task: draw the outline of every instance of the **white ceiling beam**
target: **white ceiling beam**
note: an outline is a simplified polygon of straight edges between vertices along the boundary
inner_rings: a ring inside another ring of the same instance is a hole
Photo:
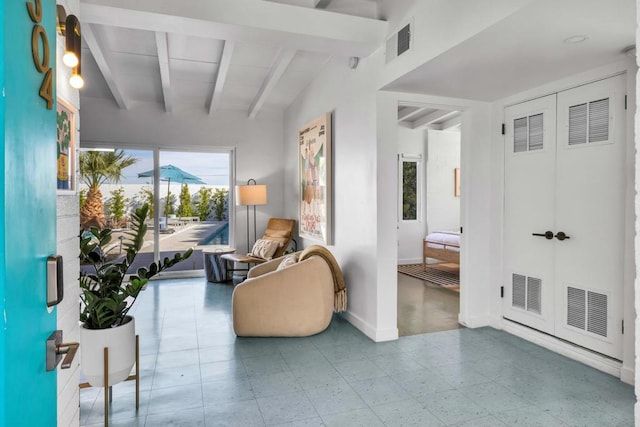
[[[168,36],[166,32],[156,32],[155,35],[157,49],[161,80],[165,109],[166,112],[172,112],[171,82],[170,75],[169,55],[168,44]]]
[[[224,40],[255,42],[280,46],[287,49],[311,51],[337,55],[367,57],[385,42],[389,23],[380,20],[323,11],[318,9],[300,7],[260,0],[193,0],[171,1],[145,0],[82,0],[81,9],[82,22],[160,32],[169,30],[173,33]]]
[[[427,109],[427,107],[404,107],[398,111],[398,121],[407,121],[414,117],[415,117],[419,115]]]
[[[416,129],[434,124],[434,123],[439,121],[444,120],[455,115],[459,113],[455,111],[445,110],[438,110],[434,112],[418,119],[413,122],[412,127],[414,129]]]
[[[120,109],[128,110],[130,104],[116,82],[113,71],[109,65],[109,62],[105,56],[106,52],[102,50],[100,43],[96,37],[91,25],[85,24],[82,29],[82,37],[89,48],[95,61],[107,84],[113,96],[116,103]]]
[[[224,44],[219,63],[216,79],[209,106],[209,114],[212,114],[219,106],[221,102],[222,94],[231,61],[235,45],[234,41],[226,41]]]
[[[442,130],[450,130],[461,126],[461,115],[456,116],[458,117],[454,117],[442,123]]]
[[[295,55],[296,51],[294,50],[290,50],[280,49],[273,63],[269,72],[250,107],[249,112],[249,118],[254,119],[273,89],[277,84]]]

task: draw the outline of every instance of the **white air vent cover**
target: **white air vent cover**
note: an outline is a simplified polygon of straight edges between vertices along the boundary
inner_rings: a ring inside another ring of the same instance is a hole
[[[572,106],[569,107],[569,145],[576,145],[595,142],[601,142],[609,140],[609,98],[599,100]]]
[[[413,23],[409,22],[387,40],[386,47],[386,62],[388,63],[399,56],[411,50],[413,44],[412,41],[412,33]]]
[[[567,325],[601,336],[607,337],[608,316],[608,295],[572,287],[567,287]]]
[[[542,310],[541,304],[542,298],[542,283],[540,279],[532,277],[528,277],[520,274],[512,274],[512,306],[537,314],[541,314]]]
[[[513,146],[514,153],[517,153],[544,149],[544,124],[543,113],[537,114],[514,119]]]

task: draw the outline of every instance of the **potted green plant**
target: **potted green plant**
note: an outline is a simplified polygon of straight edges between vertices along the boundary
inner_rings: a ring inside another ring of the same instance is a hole
[[[103,351],[104,347],[109,347],[109,384],[112,385],[126,379],[135,361],[135,319],[127,314],[143,288],[150,278],[162,271],[190,257],[193,251],[191,248],[182,254],[176,253],[174,257],[151,263],[148,267],[142,267],[127,278],[127,272],[142,247],[147,229],[145,223],[149,210],[149,205],[145,204],[131,214],[131,229],[127,231],[123,246],[126,252],[123,258],[111,262],[107,260],[105,248],[111,241],[112,233],[110,229],[100,230],[94,227],[82,232],[80,238],[80,258],[82,262],[92,266],[92,272],[80,274],[81,302],[80,322],[82,322],[81,333],[82,370],[89,383],[94,386],[104,386],[104,362]]]

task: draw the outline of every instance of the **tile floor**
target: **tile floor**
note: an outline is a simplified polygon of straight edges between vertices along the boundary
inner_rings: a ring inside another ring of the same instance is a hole
[[[121,383],[113,387],[112,426],[392,426],[621,426],[633,426],[634,389],[612,377],[500,331],[490,328],[462,329],[405,337],[393,342],[375,344],[345,321],[336,317],[327,331],[313,337],[297,339],[267,338],[235,338],[231,326],[230,301],[232,286],[208,284],[201,278],[153,282],[141,296],[135,309],[137,331],[141,338],[141,405],[136,414],[134,406],[134,382]],[[101,390],[90,388],[81,391],[80,417],[82,426],[101,426],[103,418]]]
[[[443,331],[459,328],[458,318],[459,308],[459,293],[405,274],[398,273],[398,296],[397,300],[398,318],[398,330],[400,336],[405,336]]]

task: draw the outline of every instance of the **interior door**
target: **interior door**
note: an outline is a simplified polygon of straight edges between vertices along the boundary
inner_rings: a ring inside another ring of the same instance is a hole
[[[504,275],[503,280],[504,288],[503,311],[504,317],[548,333],[554,333],[554,276],[555,262],[554,243],[545,232],[555,230],[555,196],[556,106],[556,95],[551,95],[506,108],[505,113],[505,182]]]
[[[570,238],[563,240],[556,240],[556,298],[558,302],[556,312],[556,336],[616,358],[621,358],[621,339],[624,250],[625,138],[624,107],[625,77],[620,76],[558,93],[558,119],[556,232],[565,232]]]

